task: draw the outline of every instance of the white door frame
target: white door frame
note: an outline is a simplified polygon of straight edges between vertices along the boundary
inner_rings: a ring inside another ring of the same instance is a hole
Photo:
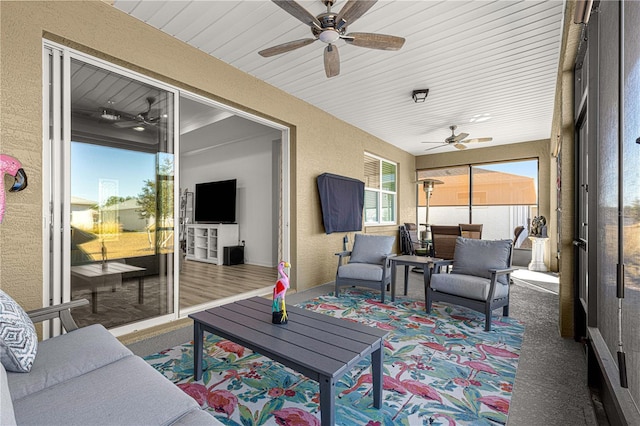
[[[179,223],[175,218],[179,211],[180,140],[179,105],[181,96],[230,112],[241,117],[281,131],[282,137],[282,191],[281,224],[282,255],[285,259],[290,257],[290,130],[286,126],[190,92],[185,91],[117,65],[104,61],[51,41],[43,39],[43,194],[43,235],[43,307],[70,301],[70,214],[70,171],[64,165],[68,165],[71,139],[70,63],[73,58],[165,90],[174,94],[174,214],[174,224]],[[200,310],[217,304],[215,302],[179,311],[179,256],[174,254],[173,275],[174,288],[173,299],[173,313],[111,329],[112,334],[118,336],[185,317],[195,309]],[[62,333],[58,320],[44,325],[43,332],[44,339]],[[174,247],[179,247],[179,233],[174,231]],[[50,109],[50,105],[62,105],[62,111],[57,108]],[[57,145],[62,149],[51,149]]]

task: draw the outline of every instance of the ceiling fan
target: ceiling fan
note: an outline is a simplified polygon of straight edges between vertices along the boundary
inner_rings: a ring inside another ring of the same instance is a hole
[[[146,97],[146,100],[148,105],[146,110],[142,111],[135,115],[117,111],[113,111],[118,117],[113,123],[114,126],[121,128],[129,127],[140,131],[144,130],[144,126],[155,126],[161,118],[161,116],[158,112],[158,110],[152,110],[152,106],[156,103],[156,98],[152,96]],[[102,116],[104,119],[104,114]]]
[[[451,131],[451,136],[447,137],[443,142],[423,142],[421,143],[437,144],[441,145],[429,148],[426,151],[439,148],[445,145],[452,145],[456,148],[460,150],[466,149],[468,147],[464,144],[473,143],[490,142],[493,138],[489,137],[481,138],[465,139],[470,135],[467,133],[461,133],[457,135],[454,133],[457,127],[456,125],[452,125],[448,127]]]
[[[320,0],[327,6],[327,12],[315,17],[293,0],[271,0],[277,5],[294,17],[310,27],[313,37],[288,42],[265,49],[257,53],[264,57],[269,57],[300,48],[319,40],[327,44],[324,51],[324,65],[326,76],[331,77],[337,76],[340,72],[340,61],[337,47],[334,43],[342,38],[347,44],[362,47],[383,50],[398,50],[403,46],[405,39],[401,37],[374,33],[364,33],[360,32],[346,33],[347,27],[363,15],[375,4],[377,0],[348,0],[339,13],[332,12],[331,8],[336,0]]]

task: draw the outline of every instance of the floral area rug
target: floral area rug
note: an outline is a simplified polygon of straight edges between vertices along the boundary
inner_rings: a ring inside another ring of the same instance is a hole
[[[450,425],[506,424],[525,325],[512,318],[493,316],[492,331],[484,332],[484,316],[466,308],[445,304],[434,304],[430,316],[425,313],[424,301],[400,299],[383,305],[375,292],[349,290],[339,297],[323,296],[298,305],[310,310],[388,330],[384,352],[383,408],[373,408],[370,357],[365,358],[339,381],[336,391],[336,423],[340,425]],[[146,361],[190,395],[204,408],[225,425],[320,425],[318,384],[270,359],[216,336],[205,333],[203,366],[206,370],[201,381],[194,381],[192,342],[146,357]]]

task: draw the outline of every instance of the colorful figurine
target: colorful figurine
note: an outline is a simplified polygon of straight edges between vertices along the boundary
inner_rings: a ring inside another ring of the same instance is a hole
[[[273,294],[272,317],[272,322],[275,324],[285,324],[288,320],[286,309],[285,294],[290,285],[288,276],[284,270],[284,268],[288,268],[292,265],[285,261],[280,261],[278,267],[279,277],[274,287]]]
[[[4,175],[7,174],[11,175],[15,180],[12,186],[9,190],[11,192],[21,191],[27,187],[27,177],[20,162],[15,158],[4,154],[0,154],[0,177],[4,180]],[[5,211],[5,201],[4,182],[0,188],[0,223],[2,223]]]

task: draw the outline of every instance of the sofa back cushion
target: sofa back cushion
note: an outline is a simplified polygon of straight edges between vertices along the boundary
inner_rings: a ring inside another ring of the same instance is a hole
[[[492,277],[488,269],[505,269],[511,267],[512,240],[483,240],[458,237],[456,241],[455,252],[453,266],[451,273],[456,274],[471,275],[486,278]],[[498,278],[498,283],[507,284],[507,278],[505,274]]]
[[[17,372],[29,372],[32,366],[36,356],[38,340],[34,325],[28,315],[16,301],[0,289],[0,361],[6,370]]]
[[[390,236],[369,235],[361,234],[356,234],[355,237],[353,248],[350,258],[349,263],[353,263],[384,264],[384,260],[391,252],[396,237]]]

